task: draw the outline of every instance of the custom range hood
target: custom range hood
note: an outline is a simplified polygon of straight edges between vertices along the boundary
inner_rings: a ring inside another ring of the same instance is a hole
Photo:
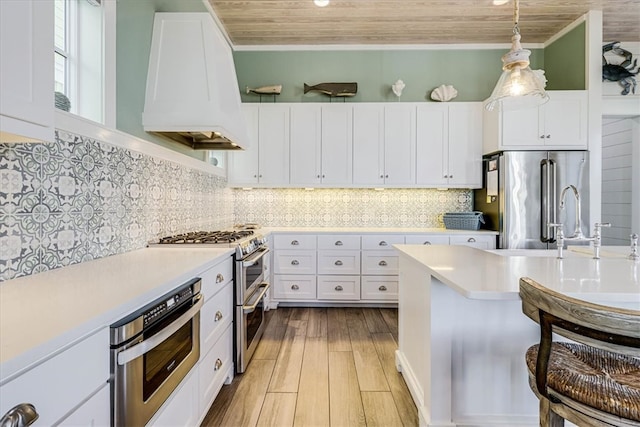
[[[144,131],[163,136],[196,149],[219,150],[246,149],[250,143],[241,109],[241,101],[231,49],[209,13],[155,13],[146,89],[145,104],[142,118]]]

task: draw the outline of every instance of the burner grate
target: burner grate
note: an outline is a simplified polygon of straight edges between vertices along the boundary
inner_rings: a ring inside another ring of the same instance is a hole
[[[172,236],[163,237],[159,239],[159,244],[227,244],[235,242],[254,234],[253,230],[240,230],[238,231],[200,231],[177,234]]]

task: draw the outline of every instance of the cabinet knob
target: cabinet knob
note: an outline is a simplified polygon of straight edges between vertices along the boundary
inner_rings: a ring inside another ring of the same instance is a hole
[[[325,176],[326,175],[322,174],[322,178],[325,178]]]
[[[448,175],[444,175],[444,178],[449,178],[449,176]]]
[[[550,139],[550,134],[546,135],[546,138],[549,139]]]
[[[39,417],[39,416],[33,404],[27,403],[21,403],[9,410],[5,415],[0,418],[0,425],[4,427],[25,427],[33,424]]]
[[[224,280],[224,276],[220,273],[219,272],[216,276],[216,281],[214,282],[218,283],[222,283]]]
[[[387,266],[387,262],[383,260],[382,260],[377,264],[380,266]]]
[[[341,285],[337,285],[335,288],[336,291],[343,291],[343,287]]]
[[[542,135],[538,138],[543,139],[545,138],[545,135]]]
[[[223,364],[222,360],[218,358],[215,363],[214,367],[214,371],[218,371],[222,366]]]
[[[317,178],[320,178],[320,175],[317,175]]]
[[[339,240],[337,241],[336,241],[334,245],[337,246],[342,246],[343,244],[343,242]]]
[[[296,240],[292,240],[290,244],[294,246],[300,245],[298,244],[300,243]]]
[[[467,242],[473,243],[476,242],[476,239],[472,237],[468,239]]]
[[[253,177],[255,178],[259,177],[258,176],[254,174]]]
[[[385,178],[389,178],[389,175],[387,174],[386,173]]]
[[[262,176],[263,175],[259,174],[259,178],[262,178]]]
[[[380,178],[384,178],[384,175],[382,174],[381,173]]]
[[[297,260],[292,260],[291,262],[291,266],[292,265],[296,266],[299,265],[299,261]]]
[[[382,284],[379,288],[378,287],[379,291],[387,291],[387,287],[383,285]]]
[[[216,322],[220,321],[223,317],[223,316],[222,312],[218,311],[217,311],[214,317],[214,321]]]
[[[299,286],[297,284],[293,284],[291,287],[291,289],[295,291],[298,290],[299,290]]]
[[[453,175],[449,175],[450,180],[451,179],[455,177]]]
[[[388,243],[385,241],[380,241],[379,244],[379,246],[388,246]]]
[[[337,266],[342,266],[343,264],[344,263],[340,260],[336,260],[334,264]]]
[[[429,241],[426,241],[422,244],[425,245],[430,245],[433,244]]]

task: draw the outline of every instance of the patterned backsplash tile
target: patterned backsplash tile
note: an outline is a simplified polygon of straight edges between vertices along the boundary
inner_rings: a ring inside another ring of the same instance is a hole
[[[235,190],[235,218],[238,223],[256,222],[264,226],[329,227],[444,227],[441,213],[471,211],[473,205],[472,190],[396,189],[386,189],[382,191],[371,189],[316,189],[312,191],[301,189],[262,189],[242,190]]]
[[[167,161],[161,160],[88,138],[59,131],[53,144],[0,144],[0,281],[22,276],[144,247],[149,242],[162,236],[197,229],[215,229],[228,228],[234,224],[233,191],[227,188],[225,179]]]

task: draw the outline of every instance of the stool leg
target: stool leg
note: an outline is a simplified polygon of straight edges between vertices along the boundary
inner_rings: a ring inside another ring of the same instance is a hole
[[[540,419],[540,427],[564,427],[564,419],[557,414],[551,409],[549,400],[543,397],[540,397],[540,409],[539,413]]]

